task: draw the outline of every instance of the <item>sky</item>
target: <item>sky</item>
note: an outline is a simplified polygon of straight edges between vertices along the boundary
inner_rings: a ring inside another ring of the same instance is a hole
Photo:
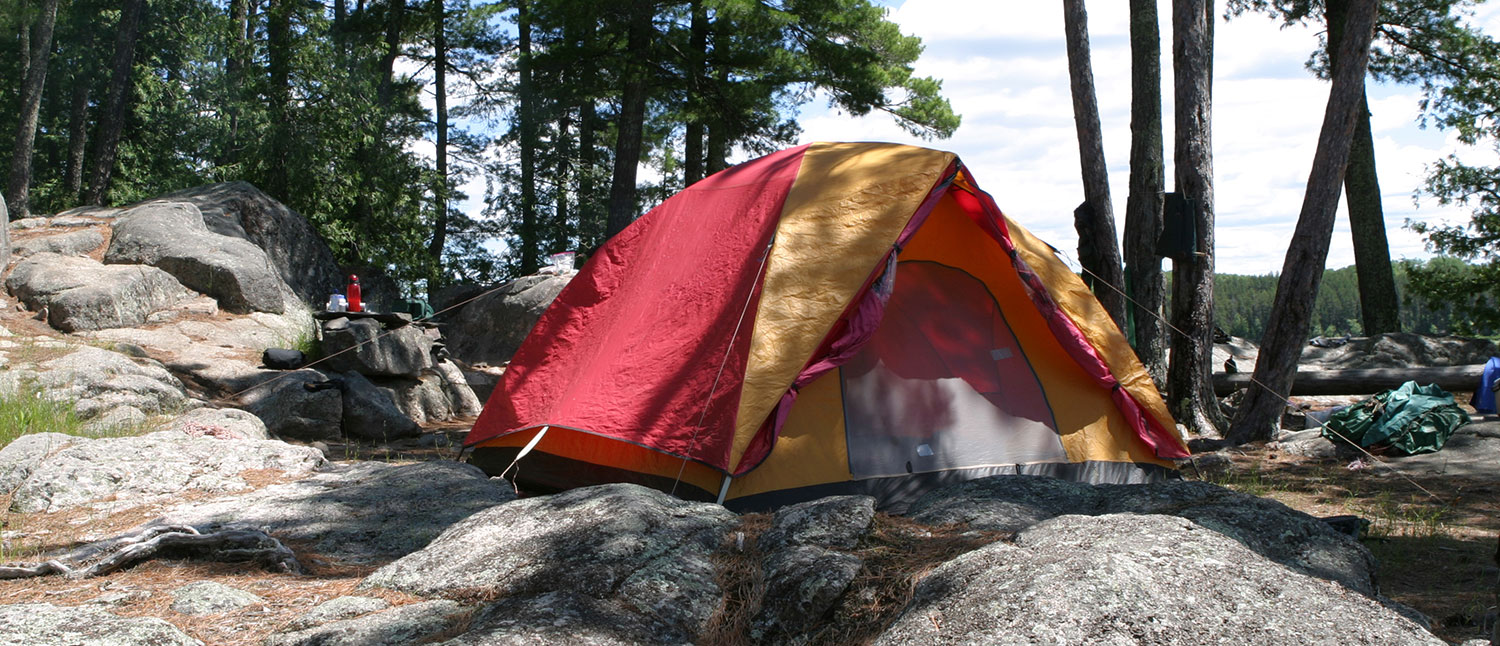
[[[942,79],[944,92],[964,121],[949,140],[923,141],[903,132],[890,117],[879,114],[856,118],[830,110],[822,99],[803,107],[801,141],[886,141],[916,144],[955,152],[1008,215],[1064,252],[1065,260],[1077,255],[1071,212],[1083,199],[1077,140],[1072,114],[1061,7],[1058,3],[980,0],[907,0],[891,3],[889,17],[904,33],[921,37],[926,50],[915,66],[916,75]],[[1301,206],[1330,85],[1314,78],[1303,66],[1318,43],[1314,28],[1283,28],[1269,17],[1254,14],[1216,23],[1213,129],[1217,272],[1244,274],[1278,274]],[[1392,258],[1427,258],[1422,238],[1404,226],[1407,220],[1460,223],[1469,219],[1463,207],[1440,207],[1432,197],[1417,195],[1428,164],[1456,151],[1466,160],[1495,162],[1495,150],[1462,148],[1449,133],[1418,126],[1420,88],[1371,82],[1368,87],[1378,170]],[[1119,0],[1088,3],[1092,62],[1117,226],[1123,227],[1128,180],[1130,76],[1127,3]],[[1170,0],[1162,0],[1159,11],[1162,21],[1166,177],[1172,177]],[[1354,263],[1347,222],[1342,203],[1327,262],[1329,269]],[[1482,8],[1473,21],[1492,34],[1500,34],[1500,7]]]

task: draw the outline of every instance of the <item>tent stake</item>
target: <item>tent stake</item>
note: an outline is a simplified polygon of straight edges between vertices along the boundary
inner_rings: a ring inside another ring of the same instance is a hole
[[[722,505],[727,496],[728,491],[732,480],[732,476],[726,475],[723,480],[722,486],[715,504]]]

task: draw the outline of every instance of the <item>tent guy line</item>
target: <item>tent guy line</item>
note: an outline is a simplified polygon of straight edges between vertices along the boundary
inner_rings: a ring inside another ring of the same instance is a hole
[[[698,437],[702,430],[713,396],[717,390],[720,380],[742,328],[745,317],[754,298],[759,280],[764,274],[765,267],[777,238],[774,231],[763,252],[757,272],[757,282],[750,285],[734,330],[726,347],[711,388],[705,397],[700,416],[694,427],[694,431],[689,444],[689,453],[696,448]],[[684,456],[670,492],[674,497],[689,460]],[[728,490],[728,486],[731,475],[726,474],[717,502],[721,505]]]

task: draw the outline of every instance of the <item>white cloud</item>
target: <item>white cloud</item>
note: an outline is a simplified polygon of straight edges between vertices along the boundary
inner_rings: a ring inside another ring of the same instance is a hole
[[[1059,5],[1051,3],[1004,3],[985,0],[907,0],[889,14],[908,33],[921,37],[927,48],[916,72],[944,79],[944,89],[964,123],[950,141],[923,142],[901,132],[887,117],[875,115],[857,119],[831,113],[819,101],[803,112],[804,141],[886,140],[956,151],[1007,213],[1064,251],[1076,246],[1071,213],[1083,199]],[[1317,44],[1317,31],[1301,26],[1286,28],[1263,16],[1249,15],[1216,24],[1213,142],[1215,153],[1218,269],[1226,273],[1278,273],[1299,212],[1328,94],[1328,83],[1312,78],[1303,65]],[[1425,257],[1421,239],[1402,227],[1407,218],[1465,220],[1463,209],[1440,208],[1429,198],[1416,207],[1410,196],[1420,187],[1426,165],[1459,147],[1445,134],[1416,126],[1418,91],[1412,87],[1372,85],[1369,91],[1388,232],[1394,257]],[[1093,64],[1117,225],[1121,226],[1128,187],[1130,72],[1127,3],[1116,1],[1089,4]],[[1170,179],[1172,148],[1170,2],[1161,2],[1159,13],[1162,24],[1165,151]],[[1353,263],[1346,220],[1341,216],[1329,254],[1328,266],[1339,267]],[[1500,33],[1500,9],[1485,9],[1477,21]]]

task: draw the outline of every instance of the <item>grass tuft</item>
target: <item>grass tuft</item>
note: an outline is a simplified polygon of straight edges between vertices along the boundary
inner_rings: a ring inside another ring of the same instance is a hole
[[[56,401],[43,397],[40,391],[34,388],[22,387],[10,392],[0,393],[0,449],[22,435],[51,432],[73,435],[83,435],[84,422],[78,418],[71,403]]]

